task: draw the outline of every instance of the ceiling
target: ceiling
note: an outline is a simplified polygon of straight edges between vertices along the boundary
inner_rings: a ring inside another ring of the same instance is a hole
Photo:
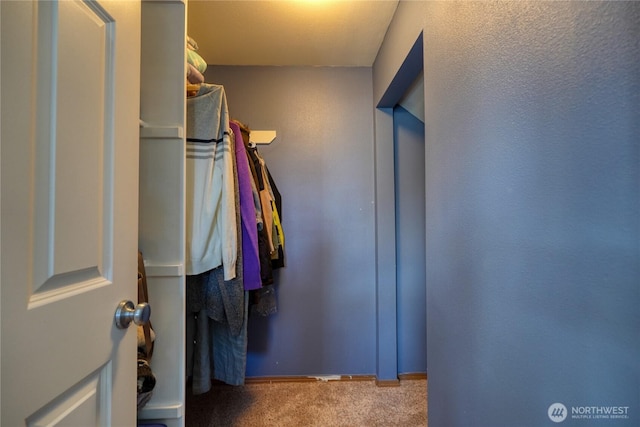
[[[231,1],[205,0],[189,0],[188,5],[188,33],[198,44],[198,53],[211,65],[317,66],[372,66],[399,0],[299,0],[295,1],[277,0]]]

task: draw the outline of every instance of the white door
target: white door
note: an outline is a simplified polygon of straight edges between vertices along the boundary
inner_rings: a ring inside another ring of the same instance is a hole
[[[135,426],[136,375],[136,327],[121,331],[114,326],[114,312],[120,299],[137,300],[137,239],[140,25],[139,2],[85,1],[50,2],[0,1],[1,25],[1,213],[0,222],[1,244],[1,421],[3,427],[24,426]]]

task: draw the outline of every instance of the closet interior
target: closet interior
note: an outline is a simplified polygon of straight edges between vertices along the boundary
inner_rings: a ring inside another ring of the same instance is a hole
[[[251,131],[229,115],[224,87],[204,80],[198,59],[206,69],[206,63],[196,54],[197,42],[187,36],[186,1],[142,1],[141,28],[139,220],[139,248],[144,258],[155,339],[151,368],[157,380],[149,400],[138,409],[140,423],[159,423],[169,426],[184,426],[187,378],[194,377],[190,385],[195,395],[209,390],[211,378],[235,385],[243,384],[246,364],[247,316],[250,307],[265,317],[276,310],[272,287],[273,277],[270,269],[284,266],[283,231],[278,219],[279,192],[255,145],[270,143],[276,136],[276,130]],[[234,367],[218,366],[212,352],[227,351],[223,358]],[[221,182],[222,186],[213,197],[211,189]],[[270,248],[266,256],[263,250],[265,245]],[[244,360],[236,355],[245,352]],[[216,371],[211,371],[211,359]],[[222,338],[223,344],[215,345]]]

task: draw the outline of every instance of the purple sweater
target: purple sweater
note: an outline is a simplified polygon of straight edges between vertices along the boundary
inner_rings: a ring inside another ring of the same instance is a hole
[[[253,197],[251,183],[252,176],[250,171],[246,152],[239,126],[233,122],[229,123],[235,137],[235,147],[237,167],[239,190],[242,236],[243,281],[245,290],[253,290],[261,288],[262,284],[260,272],[260,265],[258,247],[258,238],[255,207]]]

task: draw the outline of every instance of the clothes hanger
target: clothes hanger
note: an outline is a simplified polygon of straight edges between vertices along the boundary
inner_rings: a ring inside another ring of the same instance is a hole
[[[191,97],[196,96],[200,89],[200,84],[193,84],[187,83],[186,86],[186,93],[187,97]]]

